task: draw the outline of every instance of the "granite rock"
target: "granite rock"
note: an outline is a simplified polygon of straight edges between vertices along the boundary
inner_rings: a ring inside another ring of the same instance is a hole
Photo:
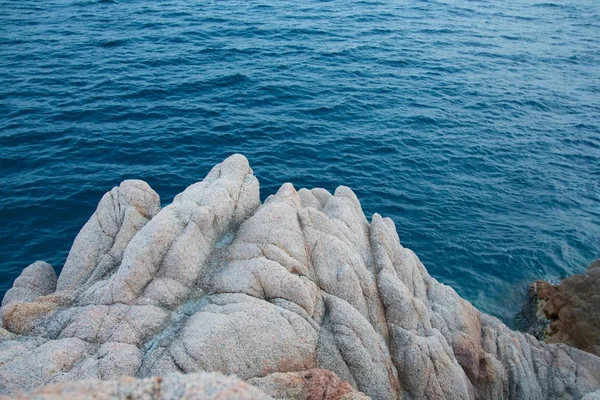
[[[39,261],[32,264],[23,270],[18,278],[14,282],[12,288],[7,291],[2,301],[3,308],[12,303],[30,302],[34,301],[39,297],[51,294],[56,290],[57,282],[56,273],[50,264],[42,261]]]
[[[116,399],[143,400],[272,400],[273,398],[256,388],[234,377],[230,377],[217,373],[201,372],[187,375],[177,374],[170,374],[163,377],[159,376],[143,379],[137,379],[125,376],[117,380],[86,379],[72,382],[66,382],[50,385],[27,394],[18,394],[13,397],[6,397],[0,396],[0,400],[16,399],[21,400],[59,400],[64,399],[77,400],[100,399],[105,400]]]
[[[332,372],[327,370],[319,369],[306,370],[308,371],[281,373],[274,373],[261,378],[252,378],[247,382],[257,387],[274,398],[286,400],[302,399],[319,400],[365,400],[370,398],[365,395],[357,391],[347,382],[343,381]]]
[[[342,185],[332,194],[323,189],[297,189],[287,183],[261,204],[258,182],[244,156],[234,155],[213,168],[204,180],[191,186],[175,198],[172,204],[160,209],[158,196],[142,181],[127,181],[104,196],[97,210],[76,239],[54,292],[53,276],[47,267],[26,268],[0,310],[3,329],[0,333],[0,393],[7,394],[35,390],[45,385],[88,378],[111,380],[126,374],[146,382],[175,373],[191,374],[213,370],[249,381],[277,397],[312,398],[306,393],[337,396],[352,386],[352,396],[363,394],[375,399],[518,399],[550,399],[579,398],[600,388],[600,358],[563,344],[546,344],[527,334],[512,331],[497,319],[479,312],[452,289],[431,277],[414,252],[402,246],[392,220],[374,213],[369,223],[354,192]],[[317,386],[306,385],[307,375],[319,377]],[[34,288],[28,275],[41,276]],[[314,374],[315,369],[331,371]]]
[[[556,285],[541,280],[533,283],[530,288],[536,316],[534,330],[540,338],[549,343],[564,343],[596,355],[600,357],[600,259],[589,266],[584,273],[571,276]]]

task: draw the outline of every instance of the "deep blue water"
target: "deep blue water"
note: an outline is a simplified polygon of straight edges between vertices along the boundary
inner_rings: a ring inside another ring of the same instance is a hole
[[[147,180],[166,204],[188,185],[203,178],[211,167],[233,152],[245,153],[261,183],[263,198],[288,180],[298,187],[324,187],[332,191],[341,183],[354,188],[368,216],[375,212],[394,218],[403,244],[415,250],[432,274],[482,309],[509,322],[519,309],[527,282],[542,277],[555,279],[581,271],[600,254],[600,8],[599,0],[291,1],[106,0],[100,1],[64,0],[26,1],[0,0],[0,292],[4,292],[25,265],[42,258],[60,269],[77,232],[93,212],[102,194],[127,177]]]

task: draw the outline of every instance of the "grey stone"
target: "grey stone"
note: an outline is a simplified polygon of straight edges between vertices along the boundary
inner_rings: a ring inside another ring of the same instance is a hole
[[[50,264],[42,261],[37,261],[24,269],[18,278],[14,282],[12,288],[8,290],[3,299],[2,306],[6,306],[9,304],[19,302],[29,302],[33,301],[39,297],[53,293],[56,289],[57,281],[56,273]]]
[[[142,181],[126,181],[103,197],[95,213],[77,236],[55,290],[51,266],[37,263],[25,269],[3,302],[0,336],[0,393],[8,394],[32,390],[48,384],[89,378],[111,380],[57,385],[39,394],[98,391],[111,398],[127,392],[135,398],[152,398],[155,385],[177,398],[195,386],[191,377],[201,371],[220,371],[252,382],[274,395],[285,398],[310,398],[307,393],[320,393],[316,398],[362,398],[360,392],[375,399],[548,399],[579,398],[600,389],[600,358],[564,345],[542,343],[527,334],[512,331],[496,319],[479,312],[452,289],[432,278],[412,250],[402,247],[393,222],[375,213],[369,223],[354,192],[342,185],[332,194],[323,189],[298,190],[287,182],[261,205],[257,180],[244,156],[234,155],[213,168],[203,181],[193,184],[160,210],[158,196]],[[323,390],[331,383],[336,391]]]
[[[88,282],[92,277],[96,281],[111,272],[113,268],[121,262],[125,249],[134,235],[153,217],[157,214],[160,208],[160,198],[147,183],[139,180],[126,180],[118,187],[114,188],[103,196],[95,212],[82,229],[76,238],[70,251],[58,281],[57,290],[63,290],[76,289]]]

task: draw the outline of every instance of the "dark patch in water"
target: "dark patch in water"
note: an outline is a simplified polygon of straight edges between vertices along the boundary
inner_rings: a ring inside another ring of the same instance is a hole
[[[116,47],[124,45],[127,41],[127,40],[116,39],[114,40],[107,40],[100,43],[100,47],[109,48]]]

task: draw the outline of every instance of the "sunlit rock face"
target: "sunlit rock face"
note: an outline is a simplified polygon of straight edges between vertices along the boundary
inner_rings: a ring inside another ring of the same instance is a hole
[[[289,183],[261,204],[258,183],[245,157],[235,154],[213,168],[203,181],[192,185],[174,199],[172,204],[160,209],[159,196],[143,181],[126,181],[106,194],[76,239],[58,280],[49,264],[37,262],[25,269],[3,301],[1,312],[3,329],[0,333],[0,391],[5,394],[32,390],[48,384],[87,378],[113,380],[125,375],[141,378],[213,370],[267,387],[277,381],[281,389],[310,369],[325,369],[373,399],[441,399],[498,398],[531,399],[579,398],[600,388],[600,357],[563,345],[541,343],[531,336],[510,330],[497,319],[481,313],[450,288],[432,278],[412,251],[401,246],[393,221],[375,213],[369,223],[354,192],[342,185],[332,194],[323,189],[297,190]]]

